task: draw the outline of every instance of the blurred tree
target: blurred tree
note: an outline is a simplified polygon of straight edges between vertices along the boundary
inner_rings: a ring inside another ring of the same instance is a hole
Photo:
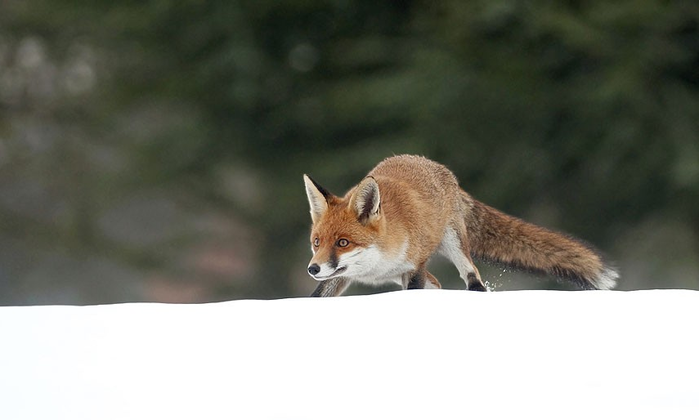
[[[37,0],[32,2],[12,1],[0,5],[0,108],[0,184],[8,197],[21,185],[9,179],[21,173],[26,184],[51,185],[59,215],[36,216],[17,205],[0,205],[3,227],[9,237],[26,236],[26,230],[51,233],[36,236],[36,243],[70,245],[71,253],[113,259],[136,269],[180,273],[193,245],[218,231],[231,232],[247,251],[234,250],[257,267],[238,282],[214,281],[215,298],[250,296],[287,296],[298,292],[292,280],[304,272],[308,215],[299,175],[308,171],[338,194],[361,178],[379,160],[394,153],[421,153],[449,165],[475,197],[508,211],[589,239],[603,247],[653,213],[687,219],[699,238],[699,94],[699,6],[693,1],[564,2],[501,0],[445,0],[440,2],[300,1],[186,1],[122,2]],[[115,213],[145,201],[157,212],[170,213],[175,233],[135,243],[119,239]],[[251,228],[203,228],[191,220],[224,214]],[[52,145],[45,154],[30,152],[35,127],[45,127],[36,137]],[[227,232],[217,241],[233,241]]]

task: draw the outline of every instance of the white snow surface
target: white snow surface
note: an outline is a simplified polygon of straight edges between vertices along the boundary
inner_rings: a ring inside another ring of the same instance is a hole
[[[246,300],[196,305],[130,304],[78,307],[64,306],[0,307],[0,419],[304,419],[491,419],[514,418],[559,419],[699,419],[699,292],[686,290],[553,292],[529,291],[484,293],[440,290],[420,290],[335,298],[299,298],[263,301]]]

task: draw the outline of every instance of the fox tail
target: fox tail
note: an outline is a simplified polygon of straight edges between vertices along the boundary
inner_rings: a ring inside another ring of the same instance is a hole
[[[465,195],[464,200],[469,209],[466,221],[472,256],[476,258],[503,264],[507,266],[537,273],[553,275],[559,278],[569,280],[583,289],[610,289],[614,287],[619,274],[615,269],[606,263],[600,253],[590,246],[573,237],[543,228],[508,215]]]

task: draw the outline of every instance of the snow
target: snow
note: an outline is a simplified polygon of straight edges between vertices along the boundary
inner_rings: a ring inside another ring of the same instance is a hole
[[[198,305],[126,304],[82,307],[54,306],[0,308],[0,419],[452,419],[475,418],[600,419],[637,418],[699,419],[699,345],[696,323],[699,318],[699,292],[686,290],[553,292],[535,291],[482,293],[440,290],[420,290],[335,298],[300,298],[264,301],[237,301]]]

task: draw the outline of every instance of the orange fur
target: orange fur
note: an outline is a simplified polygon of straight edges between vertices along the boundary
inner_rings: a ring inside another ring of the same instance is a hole
[[[472,260],[472,256],[532,271],[550,274],[576,282],[582,288],[612,288],[618,275],[614,270],[606,266],[601,256],[593,249],[577,240],[507,215],[474,199],[459,187],[456,177],[444,166],[423,157],[402,155],[385,159],[374,168],[363,181],[341,198],[329,193],[308,177],[304,176],[313,222],[311,242],[314,255],[309,265],[309,273],[321,283],[314,292],[315,296],[339,295],[353,281],[368,283],[395,282],[407,288],[441,287],[435,277],[425,269],[432,254],[440,252],[454,263],[470,290],[487,290]]]

